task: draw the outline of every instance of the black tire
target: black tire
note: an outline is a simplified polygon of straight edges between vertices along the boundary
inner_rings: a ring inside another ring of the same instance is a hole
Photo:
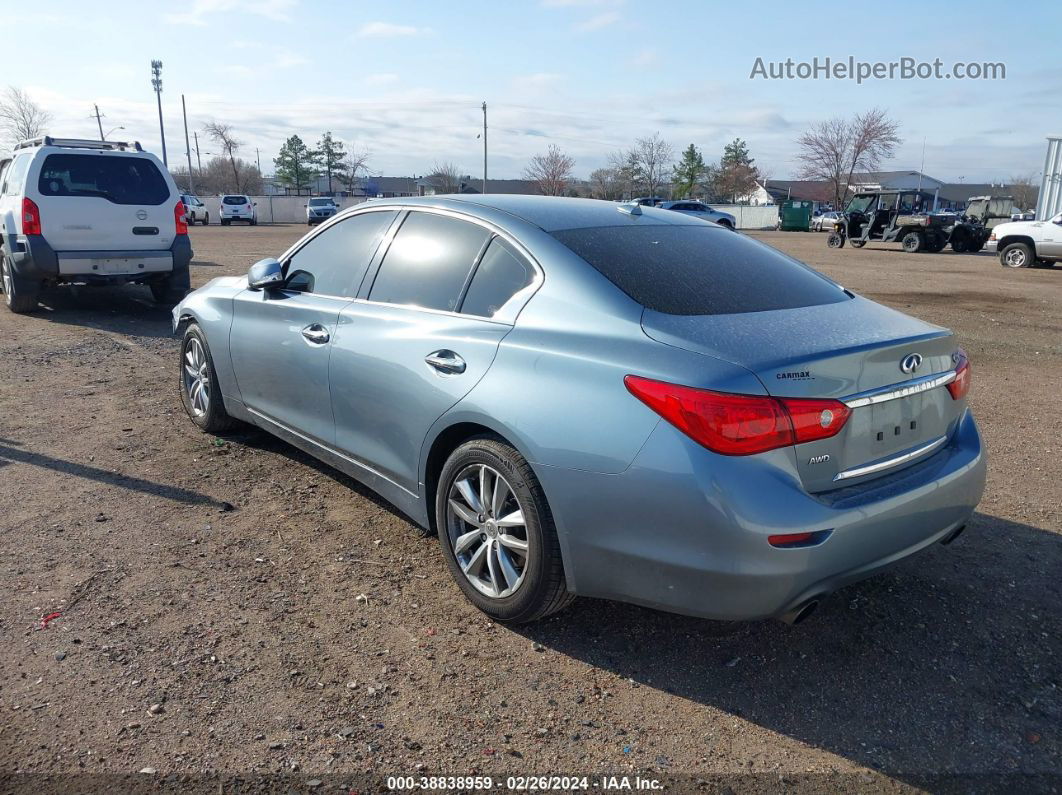
[[[173,306],[180,302],[190,291],[190,272],[186,269],[171,274],[167,277],[150,282],[149,286],[154,300],[157,304]]]
[[[186,329],[180,348],[179,369],[178,380],[182,403],[190,419],[205,433],[218,434],[231,430],[239,425],[239,421],[232,418],[225,409],[221,392],[211,354],[204,334],[196,323],[191,323]],[[193,346],[193,340],[198,343],[203,354],[205,367],[200,367],[199,371],[205,376],[208,400],[205,411],[200,411],[199,406],[194,406],[186,377],[186,367],[189,363],[189,351]]]
[[[228,226],[230,223],[230,219],[221,218],[220,223],[223,226]]]
[[[727,220],[723,219],[718,221],[718,225],[722,226],[732,231],[734,230],[733,225]]]
[[[206,226],[209,225],[209,213],[206,213],[202,221],[202,225]]]
[[[827,239],[827,245],[829,248],[838,249],[843,248],[845,243],[845,237],[836,232],[831,232]]]
[[[850,241],[853,248],[861,248],[865,246],[867,241],[861,239],[858,239]]]
[[[966,253],[971,242],[971,238],[968,232],[962,228],[953,232],[950,239],[950,244],[954,252],[959,253]]]
[[[902,240],[902,246],[904,251],[908,253],[918,253],[922,251],[926,248],[926,238],[921,232],[913,231],[907,233]]]
[[[496,621],[512,623],[525,623],[537,620],[562,609],[574,600],[574,595],[567,592],[559,544],[550,508],[540,485],[529,464],[516,450],[496,437],[484,436],[471,439],[456,449],[447,460],[439,477],[435,501],[436,526],[441,546],[452,575],[464,594],[476,607]],[[451,533],[458,534],[473,527],[448,512],[449,496],[460,475],[476,465],[485,465],[504,477],[523,514],[527,545],[527,553],[522,571],[523,578],[509,596],[490,597],[476,588],[462,570],[454,550]]]
[[[0,248],[0,289],[4,294],[5,304],[11,312],[18,314],[30,313],[36,311],[39,307],[40,284],[20,277],[14,271],[12,265],[4,251]]]
[[[250,225],[252,226],[256,226],[257,224],[257,219],[253,219],[250,221]]]
[[[1003,248],[1000,252],[1000,262],[1003,267],[1010,268],[1035,267],[1036,259],[1034,252],[1031,247],[1024,243],[1011,243]]]
[[[943,235],[937,234],[933,234],[927,242],[927,250],[931,253],[939,253],[944,249],[947,244],[947,240]]]

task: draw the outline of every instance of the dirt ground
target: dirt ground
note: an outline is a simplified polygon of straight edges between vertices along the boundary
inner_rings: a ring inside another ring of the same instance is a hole
[[[219,440],[202,434],[185,416],[178,397],[177,348],[167,312],[152,305],[146,288],[51,290],[40,313],[17,317],[0,308],[0,773],[156,773],[156,777],[288,773],[294,783],[343,782],[359,774],[651,773],[698,780],[733,773],[735,792],[798,780],[903,788],[934,774],[969,776],[981,783],[1019,774],[1062,774],[1062,268],[1008,271],[991,255],[907,255],[891,247],[828,251],[823,234],[757,233],[758,237],[812,264],[856,292],[956,331],[974,363],[972,403],[991,456],[986,497],[963,537],[830,597],[807,623],[717,623],[585,599],[551,620],[517,629],[492,624],[466,602],[450,578],[434,538],[427,538],[364,488],[262,432],[248,431]],[[257,258],[278,254],[306,230],[303,226],[193,228],[193,285],[243,271]]]

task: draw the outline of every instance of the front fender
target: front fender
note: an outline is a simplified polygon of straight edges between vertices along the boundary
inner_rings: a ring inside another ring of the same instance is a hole
[[[206,338],[223,397],[243,402],[234,373],[230,350],[230,334],[233,318],[234,296],[246,288],[246,279],[242,277],[219,277],[187,295],[173,310],[172,319],[174,334],[193,322],[199,326]]]

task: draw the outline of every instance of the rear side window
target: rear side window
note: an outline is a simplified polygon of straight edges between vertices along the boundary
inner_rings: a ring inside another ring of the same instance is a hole
[[[514,295],[532,282],[534,273],[530,265],[506,243],[496,237],[489,245],[476,270],[461,307],[461,313],[491,318]]]
[[[412,211],[399,229],[384,258],[369,295],[369,300],[395,304],[405,304],[446,311],[456,311],[461,291],[475,259],[488,237],[488,232],[480,226],[446,216]]]
[[[156,165],[150,159],[116,155],[50,154],[45,158],[38,181],[38,191],[44,196],[98,197],[121,205],[160,205],[168,199],[170,194],[167,183]]]
[[[2,188],[3,195],[13,196],[21,194],[26,175],[32,158],[31,155],[22,155],[15,158],[12,164],[9,168],[4,178],[4,184]]]
[[[712,226],[667,226],[600,227],[555,231],[552,235],[595,268],[630,297],[650,310],[677,315],[733,314],[794,308],[841,302],[849,297],[832,282],[808,267],[770,247],[733,232]]]
[[[355,215],[326,228],[310,240],[291,257],[288,263],[286,289],[332,296],[354,298],[370,262],[385,233],[397,213],[392,211],[377,211]]]

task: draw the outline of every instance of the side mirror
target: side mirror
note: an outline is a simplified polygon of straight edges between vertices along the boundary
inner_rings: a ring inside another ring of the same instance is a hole
[[[283,283],[284,277],[281,264],[277,259],[267,258],[259,261],[252,265],[248,272],[248,287],[253,290],[269,289]]]
[[[253,206],[257,206],[257,202],[253,202]]]

